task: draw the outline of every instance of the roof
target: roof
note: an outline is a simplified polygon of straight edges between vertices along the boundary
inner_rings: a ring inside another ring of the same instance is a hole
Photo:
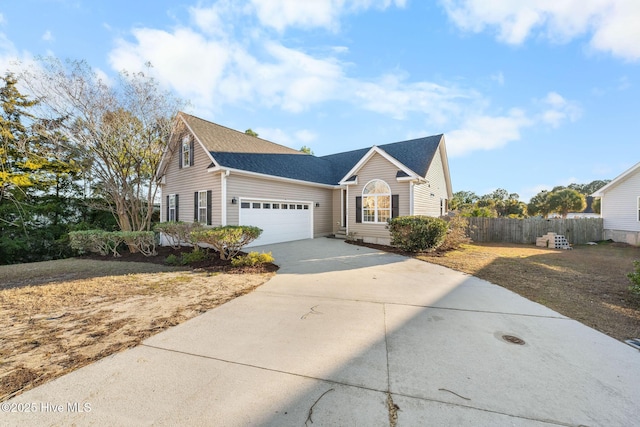
[[[625,180],[632,175],[637,171],[640,170],[640,162],[639,162],[615,178],[606,185],[601,188],[592,194],[592,196],[597,197],[602,197],[606,192],[620,183]]]
[[[215,161],[210,167],[217,166],[225,168],[333,186],[338,184],[370,151],[372,147],[318,157],[234,130],[184,113],[179,113],[185,123]],[[427,137],[381,145],[377,147],[417,175],[424,177],[442,140],[442,134]],[[399,171],[399,177],[409,176],[403,171]]]
[[[194,134],[209,152],[234,152],[257,153],[275,153],[302,155],[306,154],[297,150],[256,137],[210,122],[188,114],[180,112],[180,115]]]

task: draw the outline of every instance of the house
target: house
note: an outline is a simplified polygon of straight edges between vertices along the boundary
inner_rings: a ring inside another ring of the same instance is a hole
[[[252,245],[257,245],[333,235],[349,235],[369,243],[390,244],[390,235],[386,227],[388,218],[407,215],[441,216],[447,213],[452,193],[446,149],[443,134],[318,157],[239,132],[181,112],[177,117],[177,126],[168,143],[157,173],[161,190],[161,221],[197,221],[210,225],[254,225],[263,229],[263,233]]]
[[[595,192],[592,196],[601,198],[601,213],[604,223],[604,239],[610,239],[619,242],[625,242],[633,245],[640,246],[640,162],[632,167]]]

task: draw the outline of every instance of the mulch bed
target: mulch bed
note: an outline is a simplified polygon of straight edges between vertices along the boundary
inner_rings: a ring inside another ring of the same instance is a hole
[[[212,272],[221,272],[234,274],[255,273],[263,273],[276,272],[279,268],[276,264],[269,263],[253,267],[248,266],[242,267],[233,267],[230,260],[221,260],[216,251],[207,249],[201,249],[207,254],[204,260],[193,262],[183,267],[186,269],[194,269]],[[179,257],[183,254],[191,253],[194,249],[190,247],[182,247],[177,249],[167,246],[160,246],[156,248],[157,256],[146,256],[141,253],[132,253],[125,249],[120,251],[121,257],[105,256],[97,254],[92,254],[84,255],[78,258],[97,260],[127,262],[132,262],[151,263],[163,265],[168,265],[165,260],[171,255]],[[245,252],[239,252],[237,256],[247,255]]]

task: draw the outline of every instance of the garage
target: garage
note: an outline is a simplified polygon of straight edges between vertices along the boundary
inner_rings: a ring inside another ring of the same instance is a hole
[[[312,206],[310,202],[267,200],[245,200],[240,201],[240,214],[239,221],[240,225],[250,225],[259,227],[263,230],[262,235],[248,246],[255,246],[289,241],[313,238]]]

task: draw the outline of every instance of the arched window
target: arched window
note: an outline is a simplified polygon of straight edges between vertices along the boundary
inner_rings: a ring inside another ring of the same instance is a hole
[[[362,216],[363,222],[378,223],[386,223],[389,218],[391,218],[391,193],[389,185],[384,180],[375,179],[366,184],[362,193]]]

